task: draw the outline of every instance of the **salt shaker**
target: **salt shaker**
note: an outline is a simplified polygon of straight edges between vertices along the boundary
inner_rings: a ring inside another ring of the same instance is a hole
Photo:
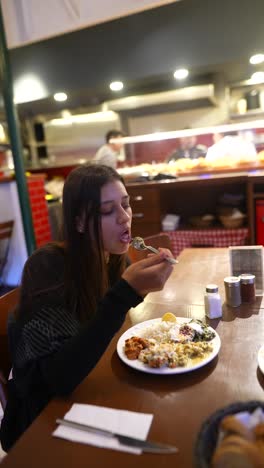
[[[222,316],[222,303],[220,295],[218,291],[218,286],[214,284],[208,284],[206,287],[206,291],[204,296],[205,310],[206,316],[211,319],[218,318]]]
[[[240,278],[235,276],[224,277],[225,294],[226,304],[231,307],[237,307],[241,305],[241,301],[240,282]]]

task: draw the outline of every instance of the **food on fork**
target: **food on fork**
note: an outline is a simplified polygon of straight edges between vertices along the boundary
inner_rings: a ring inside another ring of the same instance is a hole
[[[148,250],[152,252],[153,253],[158,254],[160,253],[159,249],[155,248],[150,245],[146,245],[143,238],[138,236],[131,239],[131,246],[137,250],[141,251]],[[167,256],[166,255],[165,260],[172,264],[177,264],[178,262],[179,261],[169,256]]]

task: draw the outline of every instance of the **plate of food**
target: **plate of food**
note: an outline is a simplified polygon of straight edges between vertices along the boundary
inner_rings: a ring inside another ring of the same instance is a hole
[[[220,337],[212,327],[208,326],[203,321],[182,317],[177,317],[173,314],[167,312],[163,317],[146,321],[138,324],[127,330],[119,339],[117,345],[117,352],[121,360],[129,366],[140,371],[153,374],[179,374],[193,371],[205,365],[214,359],[219,352],[221,345]]]

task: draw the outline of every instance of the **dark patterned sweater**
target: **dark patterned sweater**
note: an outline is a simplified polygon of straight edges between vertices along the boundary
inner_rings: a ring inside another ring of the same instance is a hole
[[[11,317],[8,330],[13,366],[13,379],[9,381],[9,392],[8,401],[1,427],[0,434],[1,442],[4,450],[8,451],[18,438],[26,429],[52,398],[56,396],[64,396],[72,392],[77,385],[85,378],[94,367],[106,349],[115,333],[119,330],[129,309],[139,304],[142,300],[124,279],[120,279],[106,294],[98,306],[96,315],[85,324],[81,324],[66,308],[61,294],[55,293],[44,295],[34,303],[29,321],[22,322]]]

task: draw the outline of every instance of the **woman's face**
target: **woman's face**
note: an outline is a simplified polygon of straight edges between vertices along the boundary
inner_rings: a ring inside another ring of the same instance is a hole
[[[101,190],[101,208],[100,206],[101,219],[102,239],[105,252],[111,254],[122,254],[127,251],[131,238],[131,229],[132,211],[129,202],[129,197],[123,184],[119,181],[113,181],[104,185]]]

